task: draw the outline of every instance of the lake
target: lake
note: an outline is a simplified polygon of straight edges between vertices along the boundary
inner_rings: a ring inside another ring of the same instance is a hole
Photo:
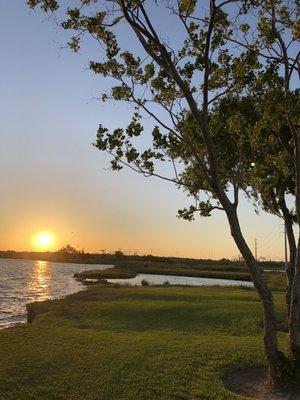
[[[105,269],[111,267],[111,265],[106,265],[61,263],[45,261],[5,259],[0,259],[0,330],[18,323],[25,323],[27,319],[26,310],[26,304],[35,301],[41,301],[49,299],[58,298],[76,292],[85,288],[80,282],[73,278],[74,273],[80,272],[93,269]],[[107,281],[113,283],[117,283],[141,286],[142,280],[146,280],[153,285],[160,285],[167,282],[172,285],[182,285],[197,286],[210,285],[233,286],[241,286],[254,287],[251,282],[220,279],[201,278],[161,275],[145,274],[141,274],[131,279],[112,279]]]
[[[0,329],[8,327],[17,323],[25,323],[27,318],[26,311],[26,304],[30,302],[58,298],[78,291],[84,289],[83,285],[73,278],[74,273],[92,269],[106,269],[111,265],[89,265],[66,263],[61,263],[31,260],[5,259],[0,259]]]

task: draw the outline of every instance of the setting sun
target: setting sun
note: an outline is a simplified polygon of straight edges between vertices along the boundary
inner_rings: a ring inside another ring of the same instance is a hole
[[[39,232],[34,236],[33,241],[35,246],[41,250],[50,250],[53,246],[55,242],[55,236],[51,233],[47,231],[41,231],[43,232]]]

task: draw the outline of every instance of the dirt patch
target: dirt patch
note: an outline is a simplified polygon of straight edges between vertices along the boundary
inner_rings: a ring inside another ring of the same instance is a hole
[[[114,299],[123,297],[125,295],[121,293],[121,291],[117,289],[113,289],[105,287],[94,287],[86,290],[82,291],[66,296],[66,298],[70,300],[89,301],[97,301]]]
[[[298,396],[295,392],[292,396],[285,392],[277,390],[277,391],[271,389],[268,378],[268,372],[266,368],[261,366],[254,367],[250,367],[232,370],[225,373],[223,377],[223,381],[226,388],[227,389],[237,394],[263,400],[300,400],[300,396]]]

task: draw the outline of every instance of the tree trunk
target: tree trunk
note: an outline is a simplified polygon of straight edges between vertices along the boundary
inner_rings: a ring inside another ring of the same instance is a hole
[[[286,295],[286,300],[288,316],[288,319],[290,319],[291,302],[293,285],[295,273],[295,269],[297,250],[296,242],[295,237],[293,230],[293,222],[292,217],[286,205],[284,197],[280,201],[280,207],[283,214],[289,247],[289,253],[290,253],[288,266],[287,264],[286,269],[287,280]]]
[[[292,353],[293,353],[296,365],[299,369],[300,365],[300,236],[298,236],[297,251],[295,267],[295,273],[294,280],[292,288],[292,297],[289,326],[290,328],[290,344]],[[295,186],[296,208],[297,217],[299,223],[300,219],[300,134],[297,130],[293,130],[295,145]]]
[[[293,231],[292,224],[289,228],[287,225],[287,234],[290,252],[289,262],[288,267],[286,272],[287,274],[287,279],[286,298],[288,313],[289,316],[290,314],[292,299],[292,294],[293,286],[295,275],[295,267],[297,250],[296,243]]]
[[[297,368],[300,368],[300,238],[299,236],[298,244],[298,248],[296,262],[296,269],[293,283],[292,287],[291,306],[289,326],[290,326],[290,343],[292,352],[294,356],[295,361]]]
[[[272,294],[263,277],[259,266],[256,261],[242,234],[235,207],[230,210],[225,209],[231,230],[231,234],[250,272],[251,278],[258,294],[262,302],[264,317],[264,345],[269,368],[270,377],[273,384],[280,384],[281,379],[280,364],[277,339],[277,325],[274,302]]]

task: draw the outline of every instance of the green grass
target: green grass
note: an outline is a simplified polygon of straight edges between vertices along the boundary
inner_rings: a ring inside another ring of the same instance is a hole
[[[224,388],[221,377],[228,368],[264,363],[262,340],[260,303],[254,291],[236,288],[190,287],[175,287],[98,288],[94,287],[65,299],[32,304],[29,308],[31,316],[34,320],[33,324],[0,332],[0,400],[7,400],[208,400],[233,400],[242,398],[231,393]],[[275,294],[280,319],[284,319],[284,292]],[[286,337],[281,334],[281,345],[285,347]]]
[[[267,272],[269,273],[265,273],[264,275],[269,286],[272,290],[273,291],[283,291],[286,289],[287,283],[287,278],[286,274],[280,273],[273,273]]]
[[[232,272],[247,272],[246,266],[242,265],[227,264],[207,263],[200,263],[192,265],[188,265],[180,262],[172,263],[153,261],[120,261],[116,263],[119,267],[130,268],[134,270],[138,270],[142,268],[152,268],[175,269],[202,271],[216,271],[225,272],[223,271]]]

